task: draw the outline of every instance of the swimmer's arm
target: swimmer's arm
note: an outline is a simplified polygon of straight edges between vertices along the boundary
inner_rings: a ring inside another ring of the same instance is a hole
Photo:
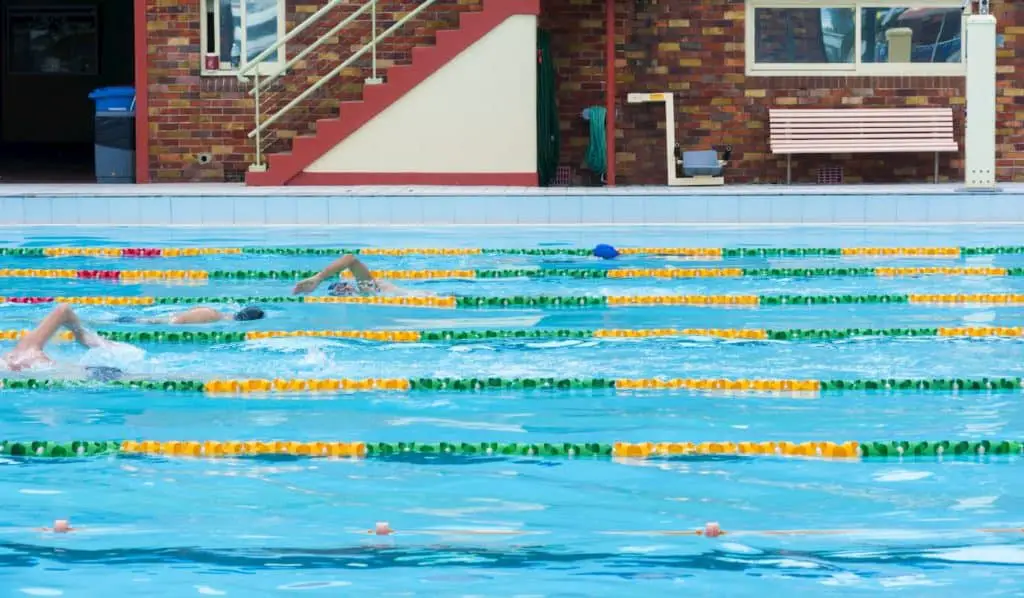
[[[211,308],[205,307],[199,307],[170,316],[168,323],[175,325],[202,324],[216,322],[225,319],[224,314]]]
[[[293,294],[299,294],[311,292],[326,280],[335,276],[348,269],[358,282],[373,282],[373,277],[369,269],[357,258],[353,255],[347,254],[334,261],[318,274],[314,276],[301,281],[294,287]]]

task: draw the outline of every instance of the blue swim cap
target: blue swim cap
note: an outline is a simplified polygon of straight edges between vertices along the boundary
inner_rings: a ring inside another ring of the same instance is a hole
[[[603,259],[612,259],[621,254],[612,246],[607,244],[598,244],[593,250],[593,255]]]

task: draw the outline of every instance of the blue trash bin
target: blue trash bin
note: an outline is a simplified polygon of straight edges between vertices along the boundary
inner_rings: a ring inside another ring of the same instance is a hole
[[[95,172],[98,183],[135,183],[135,91],[133,87],[102,87],[89,94],[89,98],[95,101],[96,106],[95,123]]]

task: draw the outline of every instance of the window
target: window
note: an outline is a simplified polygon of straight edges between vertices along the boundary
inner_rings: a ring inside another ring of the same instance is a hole
[[[7,11],[7,70],[10,75],[97,75],[99,58],[97,14],[94,7],[32,7],[10,6]]]
[[[746,0],[746,70],[748,75],[873,75],[928,76],[965,74],[962,58],[965,17],[960,0],[934,0],[926,4],[847,0]]]
[[[202,73],[207,74],[232,73],[275,43],[284,36],[285,24],[285,0],[202,0],[203,10],[202,40],[203,54]],[[264,68],[274,71],[285,62],[283,46],[277,53],[276,60],[267,59],[261,68],[262,73]]]

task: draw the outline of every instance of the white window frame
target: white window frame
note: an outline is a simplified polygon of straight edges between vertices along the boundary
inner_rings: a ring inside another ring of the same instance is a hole
[[[878,7],[885,8],[903,7],[924,8],[964,8],[961,0],[795,0],[745,0],[745,72],[747,76],[906,76],[910,77],[925,76],[962,76],[966,74],[966,18],[970,11],[970,3],[963,12],[961,27],[961,61],[957,63],[861,63],[861,9]],[[821,64],[756,64],[755,59],[756,30],[755,11],[760,8],[853,8],[855,13],[854,23],[855,39],[855,62],[848,64],[833,63]]]
[[[206,56],[208,44],[207,19],[207,7],[212,4],[214,23],[219,25],[220,19],[220,0],[200,0],[200,50],[200,59],[201,75],[210,76],[233,76],[238,72],[238,68],[228,65],[221,64],[219,69],[213,70],[206,68]],[[285,44],[278,49],[276,61],[266,60],[259,66],[260,75],[270,75],[275,74],[283,68],[286,61]],[[241,66],[244,66],[248,54],[247,50],[246,19],[246,0],[240,0],[242,28],[241,51]],[[286,34],[286,0],[277,0],[278,9],[277,30],[278,40],[283,39]],[[214,48],[220,49],[220,26],[215,26],[213,31],[214,41]]]

